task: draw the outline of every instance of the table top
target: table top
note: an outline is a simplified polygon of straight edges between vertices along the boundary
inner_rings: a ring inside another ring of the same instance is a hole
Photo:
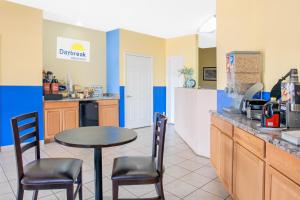
[[[99,148],[116,146],[125,144],[134,141],[137,137],[137,133],[133,130],[125,128],[109,127],[89,126],[91,127],[83,127],[72,129],[67,130],[60,133],[55,136],[55,141],[63,145],[67,146],[83,148]]]

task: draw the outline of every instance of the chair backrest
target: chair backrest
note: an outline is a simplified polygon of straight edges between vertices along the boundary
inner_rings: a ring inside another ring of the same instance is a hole
[[[158,171],[162,176],[163,172],[163,159],[164,153],[165,135],[166,131],[167,117],[159,113],[155,113],[155,123],[153,133],[153,143],[152,156],[153,158],[157,158],[157,169]]]
[[[40,159],[40,152],[39,135],[38,114],[37,112],[34,112],[30,113],[15,117],[11,119],[12,126],[14,139],[17,167],[19,180],[23,177],[24,173],[23,168],[23,159],[22,155],[23,153],[31,148],[35,147],[35,159]]]

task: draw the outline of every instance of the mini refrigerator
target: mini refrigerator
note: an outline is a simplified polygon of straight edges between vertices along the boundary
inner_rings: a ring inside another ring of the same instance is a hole
[[[79,123],[80,127],[93,126],[98,126],[99,124],[98,104],[96,101],[95,101],[81,101],[79,104],[79,111],[80,115],[79,118],[80,122]]]

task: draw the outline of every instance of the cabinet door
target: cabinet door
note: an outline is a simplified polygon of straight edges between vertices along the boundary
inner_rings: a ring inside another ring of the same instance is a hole
[[[45,118],[44,116],[45,122],[45,130],[44,138],[46,142],[54,138],[54,137],[57,133],[61,132],[62,128],[62,115],[61,110],[57,109],[48,109],[50,110],[45,110],[45,114],[44,112]]]
[[[113,104],[111,105],[99,105],[99,125],[102,126],[111,126],[118,127],[119,125],[119,119],[118,104]]]
[[[73,128],[77,128],[79,125],[79,119],[78,108],[77,107],[75,108],[67,108],[62,110],[63,116],[63,130],[71,129]]]
[[[237,143],[234,143],[234,150],[233,183],[233,196],[235,200],[264,200],[264,162],[252,153]]]
[[[283,175],[273,168],[267,165],[266,170],[266,177],[265,196],[265,200],[300,200],[300,186],[295,183]]]
[[[213,167],[215,168],[217,175],[219,175],[220,163],[220,137],[221,133],[219,129],[212,125],[211,124],[210,133],[211,131],[210,138],[210,160]]]
[[[223,133],[221,133],[220,136],[220,176],[221,180],[226,188],[231,195],[232,193],[232,186],[233,166],[233,142],[232,138],[229,137]]]

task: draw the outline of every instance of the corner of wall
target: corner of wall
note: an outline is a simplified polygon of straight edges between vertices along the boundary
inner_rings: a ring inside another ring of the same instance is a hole
[[[115,29],[117,30],[113,30],[106,33],[106,63],[107,61],[106,70],[106,74],[107,92],[110,93],[114,93],[118,94],[120,91],[119,92],[120,82],[120,71],[119,73],[120,67],[119,53],[120,51],[120,29]]]

